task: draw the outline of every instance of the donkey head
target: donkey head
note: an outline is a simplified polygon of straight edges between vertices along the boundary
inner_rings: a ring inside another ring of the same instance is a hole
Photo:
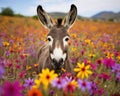
[[[47,36],[47,38],[49,45],[49,56],[50,54],[51,63],[55,70],[57,70],[61,69],[64,65],[66,60],[67,60],[68,56],[68,42],[69,38],[70,38],[68,34],[68,30],[74,22],[76,18],[77,14],[77,10],[76,6],[72,4],[71,7],[70,11],[69,12],[64,19],[65,20],[59,19],[58,18],[57,23],[54,23],[53,19],[43,10],[42,6],[39,5],[37,8],[37,12],[39,19],[43,25],[49,29],[50,30]]]

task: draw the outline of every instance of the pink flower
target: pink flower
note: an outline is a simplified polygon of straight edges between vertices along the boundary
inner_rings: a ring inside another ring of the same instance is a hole
[[[103,96],[104,92],[105,92],[103,88],[100,88],[96,90],[92,93],[95,95],[92,96]]]
[[[90,65],[93,70],[96,70],[97,69],[97,65],[96,64],[92,64],[92,62]]]
[[[2,88],[3,91],[2,96],[23,96],[21,92],[23,88],[21,87],[19,82],[17,81],[16,81],[12,83],[10,82],[4,82],[2,87],[3,89]]]
[[[97,59],[96,62],[97,64],[101,64],[102,62],[102,60],[101,59]]]
[[[99,76],[99,78],[101,78],[105,80],[110,80],[110,75],[109,75],[106,73],[101,73]]]
[[[25,71],[21,71],[19,75],[19,78],[23,78],[26,74],[26,72]]]
[[[112,58],[106,58],[103,60],[103,64],[107,67],[110,68],[115,65],[115,62],[116,61],[112,60]]]

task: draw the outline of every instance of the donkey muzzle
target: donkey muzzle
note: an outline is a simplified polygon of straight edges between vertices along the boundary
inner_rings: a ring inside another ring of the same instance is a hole
[[[64,62],[62,58],[58,60],[54,59],[52,59],[52,65],[54,66],[55,70],[61,70],[62,66],[63,68]]]

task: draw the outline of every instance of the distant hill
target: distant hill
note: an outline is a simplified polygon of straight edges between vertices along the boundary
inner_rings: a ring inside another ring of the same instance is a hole
[[[49,13],[49,15],[55,18],[64,18],[65,17],[67,13],[59,12],[53,12]],[[86,18],[78,15],[78,19],[84,19]]]
[[[114,20],[120,21],[120,12],[116,13],[115,13],[111,11],[103,11],[105,12],[101,12],[91,17],[92,19],[96,19],[107,20],[113,19]]]
[[[55,18],[63,18],[66,14],[67,13],[59,12],[53,12],[49,13],[49,15]]]

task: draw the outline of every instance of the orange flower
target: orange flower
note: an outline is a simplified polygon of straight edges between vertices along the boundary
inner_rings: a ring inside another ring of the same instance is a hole
[[[28,96],[43,96],[40,90],[36,89],[37,88],[32,88],[32,89],[28,91]]]

